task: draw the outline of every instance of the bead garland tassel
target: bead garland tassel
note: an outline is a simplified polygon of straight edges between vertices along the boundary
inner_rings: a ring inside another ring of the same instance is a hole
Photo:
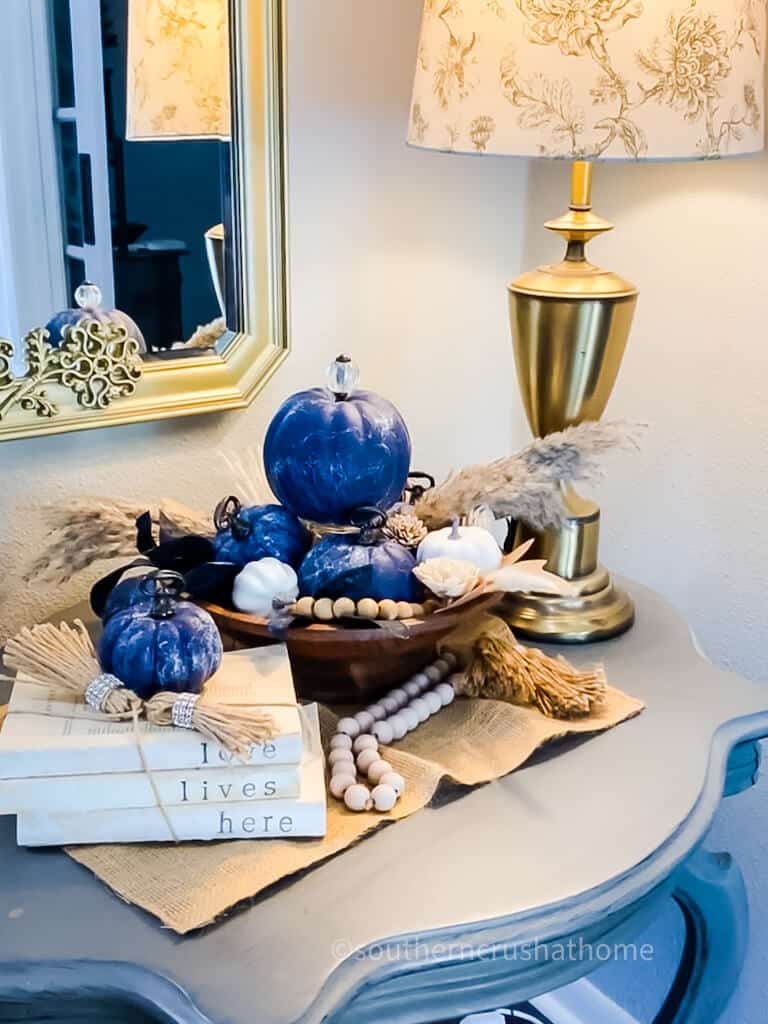
[[[392,810],[405,789],[405,779],[380,755],[379,745],[388,745],[401,739],[454,700],[456,692],[453,682],[446,677],[456,668],[457,658],[448,652],[426,668],[412,677],[401,686],[393,689],[378,701],[353,716],[339,719],[337,731],[331,740],[328,757],[331,775],[329,789],[333,797],[344,802],[349,810],[357,812],[373,810],[384,813]],[[370,785],[358,781],[358,776],[364,777]]]

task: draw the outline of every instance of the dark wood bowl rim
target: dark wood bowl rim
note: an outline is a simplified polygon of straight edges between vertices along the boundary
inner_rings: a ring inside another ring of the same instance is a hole
[[[427,636],[434,632],[451,628],[469,612],[477,613],[488,611],[498,603],[504,595],[499,592],[479,596],[475,601],[469,602],[452,611],[448,610],[430,615],[424,619],[409,619],[399,620],[409,627],[410,636],[399,637],[383,628],[347,628],[323,622],[312,622],[305,625],[290,625],[287,639],[292,635],[304,637],[311,633],[313,642],[338,644],[342,642],[395,640],[400,639],[405,641]],[[200,602],[201,607],[205,608],[214,618],[240,627],[242,633],[262,637],[271,637],[266,619],[211,603]]]

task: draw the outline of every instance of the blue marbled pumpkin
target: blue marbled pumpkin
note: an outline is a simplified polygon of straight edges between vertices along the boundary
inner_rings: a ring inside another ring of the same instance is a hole
[[[106,311],[99,309],[72,308],[61,311],[53,316],[45,326],[49,334],[48,341],[54,347],[60,347],[65,337],[66,328],[79,324],[83,319],[97,320],[101,323],[114,323],[125,328],[128,338],[134,338],[138,343],[140,352],[145,352],[147,348],[145,340],[141,331],[133,319],[126,314],[119,310]]]
[[[102,619],[105,623],[113,614],[138,605],[145,605],[151,602],[151,596],[147,592],[147,580],[151,577],[151,572],[146,574],[121,580],[110,592],[104,605]]]
[[[218,533],[214,541],[217,561],[230,562],[242,567],[251,562],[270,556],[297,568],[311,545],[311,536],[295,515],[279,505],[274,504],[242,508],[236,498],[227,498],[216,508],[215,519]]]
[[[348,597],[356,601],[368,597],[376,600],[417,601],[420,591],[420,585],[412,573],[417,561],[411,551],[394,541],[363,543],[357,537],[345,535],[328,535],[319,541],[302,562],[299,572],[299,590],[302,595],[333,598]]]
[[[150,604],[141,604],[116,612],[105,624],[99,647],[99,657],[104,671],[112,673],[145,700],[160,690],[179,692],[199,692],[204,684],[218,669],[222,656],[222,644],[218,629],[209,613],[188,602],[173,602],[171,609],[160,617]]]
[[[411,444],[406,424],[397,409],[389,401],[370,391],[354,391],[349,395],[339,395],[327,388],[318,387],[294,394],[283,403],[270,424],[264,443],[264,463],[269,483],[278,499],[296,515],[313,522],[346,524],[354,508],[372,505],[387,509],[400,498],[410,468]]]

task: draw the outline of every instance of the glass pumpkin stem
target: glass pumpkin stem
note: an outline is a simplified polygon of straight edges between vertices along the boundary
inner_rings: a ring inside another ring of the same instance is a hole
[[[100,309],[102,302],[102,294],[100,288],[91,282],[85,281],[75,290],[74,297],[78,307],[84,310],[95,310]]]
[[[333,393],[337,402],[346,400],[356,388],[360,378],[359,367],[354,363],[349,355],[341,354],[328,368],[327,375],[330,389]]]

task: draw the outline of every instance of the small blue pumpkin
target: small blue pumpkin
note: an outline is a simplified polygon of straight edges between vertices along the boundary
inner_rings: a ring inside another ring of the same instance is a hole
[[[380,528],[386,519],[380,512],[369,518],[359,535],[331,534],[322,538],[303,560],[299,572],[299,590],[301,595],[333,598],[348,597],[356,601],[367,597],[376,600],[417,601],[421,593],[421,587],[413,573],[417,563],[411,551],[395,541],[382,539]]]
[[[121,580],[110,592],[106,600],[101,618],[105,622],[116,613],[137,605],[148,604],[151,600],[151,594],[147,590],[147,582],[155,573],[146,573],[140,576]]]
[[[264,443],[264,463],[270,486],[284,506],[301,518],[318,523],[347,524],[353,511],[362,506],[388,508],[400,499],[410,469],[411,443],[405,422],[393,404],[373,392],[353,390],[358,376],[357,367],[345,356],[340,356],[330,369],[331,387],[314,388],[294,394],[284,402],[270,423]]]
[[[112,323],[125,328],[127,337],[136,339],[140,352],[145,352],[147,347],[141,330],[132,318],[120,310],[104,310],[101,306],[101,290],[96,286],[86,282],[75,291],[76,308],[65,309],[55,314],[46,325],[49,343],[56,348],[60,347],[66,337],[68,328],[75,326],[85,319],[96,320],[102,323]]]
[[[177,600],[169,591],[167,582],[155,577],[144,582],[154,585],[154,592],[148,600],[116,612],[106,621],[99,646],[99,658],[104,671],[114,674],[143,699],[147,699],[160,690],[179,692],[199,692],[204,684],[219,668],[223,652],[220,634],[211,616],[202,609],[188,602]]]
[[[266,557],[271,557],[297,568],[311,545],[311,537],[297,517],[279,505],[273,504],[244,508],[236,497],[230,496],[218,505],[214,515],[217,535],[214,541],[217,561],[233,563],[241,567]]]

